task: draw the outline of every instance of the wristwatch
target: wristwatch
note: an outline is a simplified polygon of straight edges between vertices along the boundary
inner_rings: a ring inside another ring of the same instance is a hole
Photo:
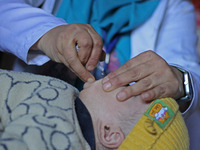
[[[181,68],[177,67],[176,68],[183,73],[183,84],[185,96],[180,98],[175,101],[180,102],[188,102],[192,100],[193,96],[193,91],[191,83],[191,81],[189,73],[185,70]]]

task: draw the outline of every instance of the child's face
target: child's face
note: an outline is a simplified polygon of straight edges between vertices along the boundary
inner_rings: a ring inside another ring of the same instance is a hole
[[[84,85],[84,89],[80,92],[80,99],[81,99],[88,109],[91,115],[96,118],[111,119],[116,119],[118,118],[120,114],[127,115],[129,116],[139,112],[143,113],[147,107],[148,105],[143,102],[142,101],[139,96],[135,97],[133,97],[123,102],[118,101],[116,98],[116,94],[125,87],[121,87],[110,92],[106,92],[102,89],[102,85],[101,80],[97,80],[97,81],[91,83],[87,83]]]
[[[146,109],[148,105],[148,104],[143,103],[139,96],[135,97],[133,97],[123,102],[118,101],[116,98],[116,94],[125,87],[121,87],[110,92],[106,92],[102,89],[102,85],[101,80],[99,80],[92,83],[87,83],[84,85],[84,89],[81,91],[79,96],[80,98],[87,108],[91,115],[94,129],[96,145],[97,143],[101,143],[101,145],[106,146],[106,144],[101,141],[106,141],[106,139],[110,137],[112,138],[112,135],[116,135],[116,137],[119,137],[114,139],[119,139],[116,145],[115,144],[116,147],[120,145],[127,133],[132,129],[135,124],[139,119]],[[121,129],[125,127],[127,131],[122,131]],[[130,126],[128,127],[124,126],[124,124],[128,124]],[[116,131],[117,132],[112,132],[112,131]],[[112,148],[114,147],[109,147]]]

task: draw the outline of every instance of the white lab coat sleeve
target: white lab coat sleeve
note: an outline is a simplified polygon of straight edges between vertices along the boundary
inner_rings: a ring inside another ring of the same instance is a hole
[[[42,0],[31,1],[15,0],[0,0],[0,19],[1,17],[0,26],[0,50],[4,52],[8,52],[13,54],[28,64],[42,65],[50,59],[47,56],[40,52],[33,53],[29,52],[29,48],[39,39],[47,32],[53,28],[60,25],[66,24],[67,23],[63,20],[54,16],[39,8],[36,8],[37,6],[42,4]],[[29,5],[33,3],[33,6]]]
[[[192,84],[194,93],[193,99],[189,107],[183,114],[184,117],[189,117],[193,111],[199,107],[200,91],[200,66],[199,62],[200,62],[197,52],[197,42],[196,27],[195,14],[193,6],[188,0],[162,0],[159,5],[152,17],[148,21],[135,31],[133,31],[131,41],[132,39],[132,57],[144,51],[149,49],[153,50],[162,57],[170,64],[173,65],[178,66],[189,71],[190,72],[190,76],[192,80]]]

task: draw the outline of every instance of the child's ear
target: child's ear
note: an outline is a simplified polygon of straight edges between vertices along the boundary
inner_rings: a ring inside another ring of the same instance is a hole
[[[99,133],[98,136],[99,140],[103,146],[107,147],[108,148],[118,148],[120,146],[124,139],[124,135],[120,127],[118,125],[117,127],[113,125],[106,124],[100,123],[99,130],[98,128]]]

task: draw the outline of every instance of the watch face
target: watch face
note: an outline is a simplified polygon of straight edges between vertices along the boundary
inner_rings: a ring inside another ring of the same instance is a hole
[[[179,101],[186,102],[191,101],[193,97],[193,91],[191,82],[189,73],[185,70],[181,68],[177,67],[176,68],[183,73],[183,84],[184,88],[183,86],[184,90],[185,96],[180,98],[180,99],[177,100],[177,102],[181,102]]]
[[[188,73],[184,73],[184,82],[185,92],[187,96],[190,92],[189,81],[189,74]]]
[[[179,99],[179,100],[184,101],[191,101],[193,97],[193,90],[192,89],[190,77],[188,72],[185,71],[184,74],[184,82],[183,80],[185,96]]]

